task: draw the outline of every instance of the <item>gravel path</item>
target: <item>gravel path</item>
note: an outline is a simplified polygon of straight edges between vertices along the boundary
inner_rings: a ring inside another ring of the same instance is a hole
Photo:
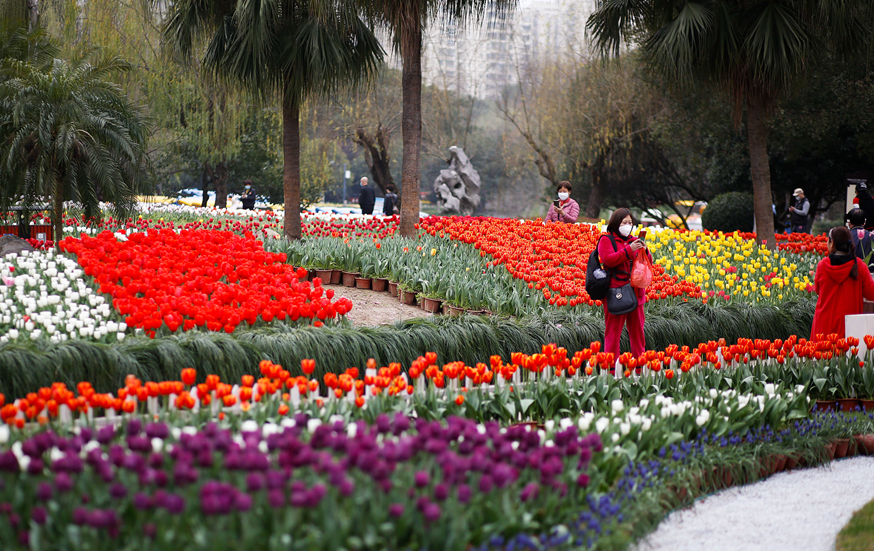
[[[432,315],[416,306],[405,305],[387,292],[378,292],[339,285],[322,285],[326,289],[333,289],[335,293],[335,299],[344,296],[352,301],[354,308],[346,315],[354,327],[370,327],[392,323],[418,317],[426,317]]]
[[[837,535],[855,511],[874,498],[874,457],[856,457],[834,462],[825,467],[781,473],[755,484],[729,489],[699,500],[690,508],[672,513],[659,526],[655,532],[637,546],[637,551],[714,551],[781,550],[832,551]]]

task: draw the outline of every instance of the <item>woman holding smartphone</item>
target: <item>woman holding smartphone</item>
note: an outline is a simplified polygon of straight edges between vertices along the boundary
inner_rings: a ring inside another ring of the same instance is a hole
[[[606,228],[607,233],[601,236],[597,245],[599,257],[604,268],[612,272],[610,288],[621,287],[629,283],[632,265],[640,250],[644,250],[652,258],[644,243],[645,230],[641,230],[640,237],[635,237],[631,234],[634,224],[633,216],[627,208],[617,208],[610,218]],[[645,350],[644,325],[645,321],[644,308],[646,294],[644,289],[634,289],[638,300],[638,306],[633,311],[618,315],[609,312],[606,300],[604,304],[605,326],[605,335],[604,352],[613,354],[614,361],[620,356],[620,339],[623,327],[627,326],[632,354],[638,358]]]
[[[546,218],[546,222],[553,222],[576,223],[580,209],[578,203],[569,197],[572,190],[570,182],[566,181],[561,181],[558,186],[557,190],[558,194],[558,200],[551,205]]]

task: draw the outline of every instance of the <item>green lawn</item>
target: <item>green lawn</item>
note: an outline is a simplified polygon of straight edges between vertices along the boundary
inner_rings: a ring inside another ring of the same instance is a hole
[[[850,521],[841,531],[836,541],[836,551],[874,551],[874,500],[856,512]]]

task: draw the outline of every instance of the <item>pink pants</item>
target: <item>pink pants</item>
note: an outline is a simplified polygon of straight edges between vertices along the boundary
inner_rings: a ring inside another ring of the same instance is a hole
[[[644,309],[644,304],[640,304],[634,311],[621,315],[614,315],[609,313],[605,303],[604,307],[605,319],[605,335],[604,352],[614,353],[614,362],[620,355],[620,342],[623,326],[627,324],[632,355],[638,358],[645,350],[645,338],[643,329],[645,320]]]

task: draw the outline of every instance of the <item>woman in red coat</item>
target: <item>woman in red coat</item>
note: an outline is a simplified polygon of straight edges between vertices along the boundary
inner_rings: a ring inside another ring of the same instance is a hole
[[[610,288],[621,287],[629,282],[633,259],[637,257],[638,251],[645,248],[645,243],[630,234],[634,222],[630,211],[625,208],[619,208],[611,216],[607,226],[608,236],[601,237],[598,244],[598,255],[603,266],[613,272]],[[605,338],[604,351],[613,354],[614,361],[619,357],[620,347],[620,339],[623,327],[627,324],[632,355],[639,357],[645,350],[644,319],[644,305],[646,298],[645,289],[637,289],[638,307],[627,314],[615,315],[608,312],[605,300],[604,306],[605,324]],[[616,244],[616,251],[609,237],[612,236]]]
[[[829,231],[828,246],[829,256],[819,262],[815,276],[814,289],[818,296],[810,340],[819,340],[832,333],[836,333],[841,337],[845,337],[845,316],[863,313],[863,299],[874,300],[874,280],[864,262],[856,257],[850,231],[846,227],[840,226]]]

